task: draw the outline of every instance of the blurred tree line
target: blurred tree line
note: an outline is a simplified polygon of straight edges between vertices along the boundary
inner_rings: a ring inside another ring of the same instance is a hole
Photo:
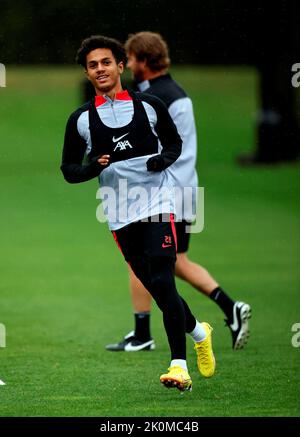
[[[82,39],[92,34],[104,34],[124,41],[130,33],[142,30],[159,31],[169,43],[172,60],[176,63],[209,64],[256,64],[267,61],[277,55],[278,50],[288,45],[291,51],[295,52],[300,45],[297,18],[297,0],[275,0],[271,3],[261,0],[244,1],[232,0],[211,0],[207,1],[191,0],[181,1],[169,0],[46,0],[0,0],[0,61],[4,63],[74,63],[74,55]]]
[[[274,0],[270,2],[263,0],[240,1],[236,0],[103,0],[15,0],[0,0],[0,63],[7,64],[47,64],[51,63],[64,64],[74,63],[75,54],[82,39],[93,34],[103,34],[125,41],[129,33],[145,30],[160,32],[166,39],[169,45],[172,63],[255,65],[260,73],[260,90],[261,103],[257,123],[257,151],[250,156],[241,157],[240,163],[267,162],[296,159],[299,154],[300,145],[299,132],[299,112],[296,107],[295,88],[291,87],[292,65],[300,61],[300,2],[296,0]]]

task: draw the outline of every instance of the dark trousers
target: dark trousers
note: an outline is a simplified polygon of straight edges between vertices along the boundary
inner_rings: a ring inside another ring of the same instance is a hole
[[[171,359],[186,359],[186,332],[191,332],[195,327],[196,321],[187,304],[177,292],[175,281],[175,266],[176,256],[174,228],[171,223],[144,223],[138,222],[114,232],[114,237],[125,258],[130,265],[135,274],[152,296],[163,314],[163,320],[171,351]],[[172,247],[167,247],[168,251],[164,249],[164,241],[174,241],[174,250],[172,251]],[[163,239],[173,235],[174,239]]]

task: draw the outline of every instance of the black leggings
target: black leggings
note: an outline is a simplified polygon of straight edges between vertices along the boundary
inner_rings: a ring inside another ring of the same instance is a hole
[[[178,293],[176,288],[174,275],[175,263],[174,258],[161,256],[159,257],[152,257],[147,259],[143,258],[135,258],[130,261],[130,265],[135,274],[140,280],[150,293],[156,302],[163,314],[163,320],[171,351],[171,359],[186,359],[186,340],[185,333],[193,331],[196,325],[196,321],[187,304]]]

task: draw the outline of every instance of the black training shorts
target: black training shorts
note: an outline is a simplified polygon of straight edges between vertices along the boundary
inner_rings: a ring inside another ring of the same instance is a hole
[[[145,221],[139,221],[128,225],[118,230],[112,232],[115,240],[124,257],[127,262],[140,257],[143,258],[164,257],[166,256],[176,258],[176,250],[177,244],[176,231],[173,214],[169,214],[169,221],[165,222],[159,221],[160,222]]]
[[[188,251],[190,238],[190,233],[186,233],[186,227],[190,225],[191,225],[191,223],[184,220],[183,221],[175,222],[176,231],[177,237],[177,253],[184,253]]]

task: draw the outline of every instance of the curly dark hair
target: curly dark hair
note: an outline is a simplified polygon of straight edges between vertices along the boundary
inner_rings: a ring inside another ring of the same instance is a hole
[[[86,68],[86,56],[93,50],[99,48],[103,48],[110,49],[117,63],[123,62],[125,66],[126,62],[126,55],[125,50],[122,44],[118,40],[100,35],[93,35],[83,40],[80,47],[77,52],[76,62]]]

